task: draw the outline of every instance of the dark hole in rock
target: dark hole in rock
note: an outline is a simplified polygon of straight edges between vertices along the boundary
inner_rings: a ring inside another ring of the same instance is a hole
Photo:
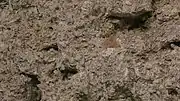
[[[55,42],[55,44],[48,45],[43,48],[42,50],[49,51],[51,49],[53,49],[57,51],[59,50],[58,46]]]
[[[120,29],[125,29],[127,28],[128,30],[132,30],[136,28],[141,28],[145,29],[148,27],[146,26],[145,25],[146,21],[151,17],[152,17],[152,11],[150,11],[142,10],[142,11],[131,13],[110,13],[107,17],[107,19],[111,20],[117,30],[117,28]],[[120,20],[118,21],[120,22],[116,21],[114,24],[113,20]]]
[[[171,95],[178,95],[178,93],[176,89],[172,88],[168,88],[167,91],[168,89],[168,94]]]
[[[31,78],[31,80],[25,83],[25,88],[24,95],[26,100],[24,101],[41,101],[41,91],[37,85],[41,83],[38,79],[38,75],[29,74],[25,73],[19,73],[21,74],[30,78]]]
[[[59,7],[55,7],[55,10],[59,10],[60,8]]]
[[[169,49],[173,50],[174,49],[173,46],[175,46],[180,47],[180,41],[171,41],[173,42],[168,42],[163,45],[161,49]]]
[[[51,30],[53,30],[53,27],[47,27]]]
[[[69,76],[74,74],[78,73],[78,70],[74,68],[66,67],[62,70],[59,71],[63,74],[63,79],[62,77],[63,80],[68,79],[69,79]]]
[[[11,30],[12,29],[8,27],[7,30]]]
[[[169,43],[172,44],[176,46],[180,47],[180,41],[176,41],[178,42],[173,42]]]
[[[41,83],[38,79],[38,75],[29,74],[22,72],[23,73],[19,73],[21,74],[30,78],[31,78],[31,81],[28,82],[33,84],[34,85],[36,85]]]

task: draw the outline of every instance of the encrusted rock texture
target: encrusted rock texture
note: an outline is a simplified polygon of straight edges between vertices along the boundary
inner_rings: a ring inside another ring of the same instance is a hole
[[[180,0],[0,0],[0,101],[180,101]]]

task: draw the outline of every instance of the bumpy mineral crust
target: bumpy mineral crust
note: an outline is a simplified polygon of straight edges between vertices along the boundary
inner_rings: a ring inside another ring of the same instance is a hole
[[[0,0],[0,101],[180,101],[180,0]]]

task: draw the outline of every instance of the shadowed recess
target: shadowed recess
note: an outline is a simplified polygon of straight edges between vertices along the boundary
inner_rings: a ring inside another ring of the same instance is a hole
[[[50,51],[48,50],[53,49],[57,51],[59,50],[58,46],[55,42],[55,44],[48,45],[42,48],[41,50]]]
[[[116,29],[125,29],[127,28],[128,30],[132,30],[136,28],[141,28],[145,29],[148,27],[146,26],[145,25],[146,21],[151,17],[152,17],[152,11],[150,11],[142,10],[142,11],[131,13],[110,13],[107,17],[107,19],[112,20],[119,20],[119,22],[117,22],[113,23]]]
[[[28,77],[32,79],[31,80],[25,83],[25,90],[24,95],[26,99],[25,101],[41,101],[41,91],[37,85],[41,83],[38,79],[38,75],[29,74],[25,73],[20,73],[20,74]]]

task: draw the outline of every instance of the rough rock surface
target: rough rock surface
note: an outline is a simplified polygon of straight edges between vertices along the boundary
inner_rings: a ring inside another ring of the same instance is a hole
[[[0,0],[0,101],[180,101],[180,0]]]

